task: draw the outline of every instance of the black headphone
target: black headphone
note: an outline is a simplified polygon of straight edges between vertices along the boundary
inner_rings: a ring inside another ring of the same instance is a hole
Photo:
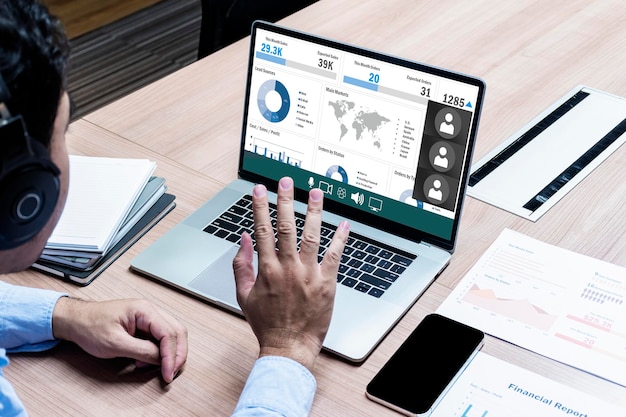
[[[0,74],[0,250],[10,249],[19,246],[32,238],[45,226],[52,214],[58,201],[60,184],[59,179],[60,169],[51,161],[49,153],[45,146],[28,135],[23,119],[21,115],[11,115],[7,104],[10,100],[10,92]]]

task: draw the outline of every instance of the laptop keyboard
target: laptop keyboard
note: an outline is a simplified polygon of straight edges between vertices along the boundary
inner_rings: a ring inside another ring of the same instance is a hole
[[[363,236],[351,232],[346,244],[338,271],[337,282],[365,294],[379,298],[393,284],[417,256],[383,244]],[[252,204],[251,196],[245,195],[206,227],[203,231],[238,244],[244,231],[248,232],[252,237],[256,251],[256,242],[254,238]],[[335,228],[330,224],[322,222],[318,259],[320,263],[332,239]],[[305,216],[300,213],[295,213],[299,247]],[[270,203],[270,216],[275,230],[277,212],[275,204]]]

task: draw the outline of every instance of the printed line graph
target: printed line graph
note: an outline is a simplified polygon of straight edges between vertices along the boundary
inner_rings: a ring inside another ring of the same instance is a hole
[[[548,331],[554,324],[559,316],[551,314],[537,306],[532,304],[529,300],[523,299],[499,298],[492,289],[482,289],[476,285],[473,285],[463,298],[462,300],[493,312],[527,324],[544,331]]]

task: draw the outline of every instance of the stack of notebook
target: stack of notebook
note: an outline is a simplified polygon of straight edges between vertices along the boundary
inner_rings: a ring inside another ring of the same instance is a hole
[[[142,159],[107,158],[78,156],[72,155],[70,159],[70,183],[68,196],[64,211],[56,227],[40,257],[32,267],[80,285],[87,285],[131,246],[175,206],[175,197],[167,192],[167,187],[164,179],[153,175],[156,165],[153,161]]]

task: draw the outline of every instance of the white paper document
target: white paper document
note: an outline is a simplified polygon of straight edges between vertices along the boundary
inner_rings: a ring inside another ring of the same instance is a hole
[[[432,417],[575,417],[622,417],[626,415],[626,409],[613,405],[582,392],[571,388],[529,371],[483,353],[479,353],[473,360],[433,412]]]
[[[626,99],[582,85],[576,87],[478,161],[473,164],[468,187],[468,195],[533,221],[537,220],[598,166],[603,161],[626,141]]]
[[[68,197],[63,213],[53,233],[46,244],[46,248],[80,250],[96,252],[104,252],[108,248],[113,237],[115,235],[155,169],[156,163],[146,159],[133,159],[93,157],[70,155],[70,177]]]
[[[547,244],[506,228],[456,287],[436,311],[441,314],[479,329],[491,335],[622,385],[626,387],[626,268],[622,267]]]

